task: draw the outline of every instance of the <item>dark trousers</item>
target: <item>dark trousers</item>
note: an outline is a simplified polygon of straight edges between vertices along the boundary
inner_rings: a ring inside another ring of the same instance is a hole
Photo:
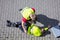
[[[8,20],[7,22],[7,26],[10,27],[16,27],[20,29],[21,29],[22,32],[24,32],[24,31],[21,24],[23,23],[21,21],[17,22],[12,22]],[[28,27],[28,23],[24,23],[25,28],[27,31]]]

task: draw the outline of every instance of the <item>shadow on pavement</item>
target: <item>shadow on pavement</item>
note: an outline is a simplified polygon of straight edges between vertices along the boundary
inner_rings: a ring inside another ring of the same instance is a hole
[[[59,21],[55,19],[48,18],[47,16],[40,14],[38,14],[37,17],[37,21],[41,23],[45,26],[52,25],[50,26],[54,26],[58,25]]]

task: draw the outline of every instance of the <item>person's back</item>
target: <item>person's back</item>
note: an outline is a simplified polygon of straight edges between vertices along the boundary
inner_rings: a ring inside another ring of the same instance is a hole
[[[22,20],[22,29],[23,27],[25,34],[27,32],[25,28],[26,26],[23,24],[27,23],[28,19],[29,20],[35,20],[36,16],[35,15],[35,9],[33,8],[25,7],[25,8],[21,10],[21,13],[23,17]],[[30,22],[31,22],[32,21],[30,21]]]
[[[44,33],[46,31],[50,28],[46,27],[47,28],[41,28],[35,25],[36,24],[31,24],[28,29],[28,34],[31,34],[35,36],[42,36]]]

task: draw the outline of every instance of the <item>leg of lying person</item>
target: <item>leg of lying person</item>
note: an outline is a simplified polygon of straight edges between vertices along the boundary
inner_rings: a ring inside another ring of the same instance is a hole
[[[7,24],[5,24],[9,27],[17,27],[22,24],[20,23],[22,22],[15,22],[17,23],[13,22],[9,21],[11,20],[7,20]]]

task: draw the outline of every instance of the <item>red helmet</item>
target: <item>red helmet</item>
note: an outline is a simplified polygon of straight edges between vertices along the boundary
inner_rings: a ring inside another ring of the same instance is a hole
[[[33,8],[32,9],[35,13],[35,8]]]

